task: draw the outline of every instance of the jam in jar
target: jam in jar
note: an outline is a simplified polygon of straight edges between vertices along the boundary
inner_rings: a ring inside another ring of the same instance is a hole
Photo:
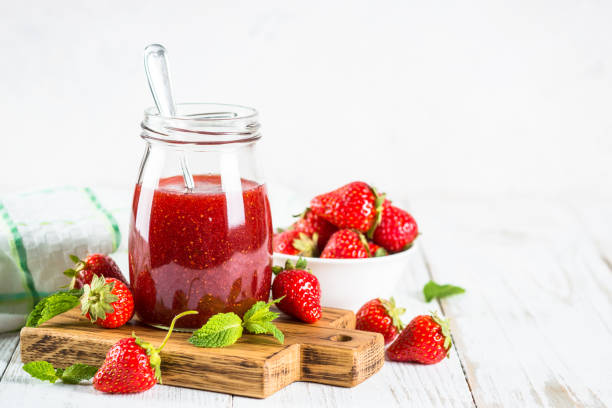
[[[234,105],[200,104],[178,104],[176,116],[171,118],[160,117],[155,109],[146,110],[142,135],[147,143],[134,193],[129,238],[129,268],[137,315],[145,323],[159,327],[167,327],[174,316],[186,310],[197,310],[200,314],[184,316],[177,323],[181,329],[195,329],[200,327],[213,315],[220,312],[234,312],[241,316],[258,300],[268,300],[271,280],[272,228],[270,208],[265,185],[259,177],[256,162],[255,146],[260,136],[256,112],[249,108]]]

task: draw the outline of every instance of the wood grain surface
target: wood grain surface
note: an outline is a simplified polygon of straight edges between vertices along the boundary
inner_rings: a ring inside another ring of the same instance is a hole
[[[246,334],[234,345],[222,348],[197,348],[187,341],[191,334],[175,332],[162,352],[162,372],[164,384],[263,398],[296,381],[308,381],[347,387],[355,386],[376,373],[384,364],[384,345],[382,337],[378,334],[354,330],[354,312],[338,309],[326,308],[320,321],[312,325],[301,323],[284,316],[277,321],[277,325],[285,336],[285,342],[281,345],[271,336]],[[158,345],[164,339],[165,332],[134,321],[118,329],[108,330],[92,325],[80,316],[79,309],[75,309],[54,318],[37,328],[23,328],[21,332],[21,357],[23,362],[46,360],[59,367],[64,367],[77,362],[94,365],[101,365],[109,348],[119,339],[130,336],[133,331],[142,339]]]

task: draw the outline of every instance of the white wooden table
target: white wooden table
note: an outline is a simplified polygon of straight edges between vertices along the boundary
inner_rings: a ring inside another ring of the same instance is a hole
[[[31,379],[22,371],[17,334],[0,335],[0,399],[2,407],[171,407],[309,407],[431,407],[503,406],[508,407],[544,406],[565,407],[583,406],[598,407],[612,406],[612,201],[601,199],[579,201],[473,197],[469,198],[412,199],[411,206],[423,232],[418,249],[421,255],[407,270],[395,298],[408,309],[406,319],[435,308],[451,318],[454,344],[450,359],[432,366],[387,362],[378,374],[355,388],[347,389],[308,383],[295,383],[265,400],[260,400],[160,385],[144,393],[125,396],[103,395],[88,385],[76,386],[44,383]],[[441,283],[453,283],[467,288],[466,294],[427,304],[422,299],[421,288],[431,278]]]

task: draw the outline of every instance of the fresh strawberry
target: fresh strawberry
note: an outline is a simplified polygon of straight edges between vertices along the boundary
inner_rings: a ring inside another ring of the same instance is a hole
[[[388,252],[382,247],[374,243],[375,242],[368,241],[369,250],[372,257],[377,257],[384,256],[388,255]]]
[[[316,233],[318,237],[317,243],[319,251],[322,251],[331,236],[338,228],[323,218],[317,215],[308,208],[299,216],[301,218],[295,222],[292,227],[292,230],[302,232],[313,237]]]
[[[396,252],[404,250],[410,247],[418,234],[418,228],[415,220],[409,213],[399,208],[392,205],[388,202],[385,202],[380,223],[374,231],[372,236],[375,243],[382,246],[390,252]]]
[[[357,181],[348,184],[333,191],[317,196],[311,200],[310,207],[313,213],[327,220],[339,228],[351,228],[363,232],[375,229],[379,221],[383,203],[385,200],[384,195],[379,195],[376,190],[364,182]]]
[[[371,300],[364,304],[358,311],[356,315],[356,329],[361,330],[379,333],[383,335],[386,344],[390,343],[404,327],[404,326],[399,316],[405,312],[405,309],[396,307],[393,297],[388,300],[378,298]]]
[[[106,328],[116,328],[123,325],[132,318],[134,311],[134,303],[133,296],[129,288],[122,282],[113,278],[105,278],[95,274],[90,284],[85,284],[83,288],[83,294],[81,298],[81,312],[93,323]]]
[[[334,233],[329,240],[321,254],[321,258],[369,258],[371,255],[369,251],[369,245],[363,234],[357,231],[348,229],[343,229]]]
[[[110,348],[103,364],[94,376],[93,383],[95,389],[108,393],[135,393],[145,391],[153,387],[158,380],[161,384],[161,361],[160,352],[168,341],[176,321],[181,317],[188,314],[197,314],[197,311],[187,311],[177,315],[173,320],[166,336],[159,348],[154,348],[150,343],[142,341],[133,334],[131,337],[121,339]]]
[[[72,278],[70,289],[80,289],[86,284],[90,284],[94,275],[98,275],[107,278],[114,278],[129,286],[128,282],[115,262],[110,256],[102,254],[90,254],[83,261],[74,255],[70,255],[70,259],[75,263],[74,267],[64,271],[65,275]]]
[[[307,235],[306,233],[294,230],[290,230],[279,233],[273,235],[273,248],[274,252],[287,254],[290,255],[299,255],[311,257],[318,255],[317,241],[318,237],[316,233],[311,236]]]
[[[304,259],[300,258],[294,266],[288,259],[284,268],[277,266],[273,267],[273,271],[277,275],[273,281],[272,290],[272,294],[275,299],[282,298],[278,304],[280,310],[301,320],[308,323],[313,323],[320,319],[322,311],[320,301],[321,294],[319,282],[315,275],[306,270],[307,263]]]
[[[401,333],[395,342],[388,347],[386,354],[388,360],[408,362],[416,362],[424,364],[433,364],[439,362],[447,356],[451,346],[451,337],[448,320],[442,320],[435,312],[431,316],[425,315],[416,316]]]

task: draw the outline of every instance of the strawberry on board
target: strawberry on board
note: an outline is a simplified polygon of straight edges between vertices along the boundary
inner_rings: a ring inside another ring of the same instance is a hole
[[[330,238],[327,244],[321,254],[321,258],[368,258],[371,256],[368,242],[362,233],[358,231],[349,229],[341,229],[333,234]]]
[[[290,230],[279,233],[273,235],[273,252],[282,253],[290,255],[298,255],[312,257],[318,255],[318,249],[317,244],[318,236],[316,233],[311,236],[303,232],[294,230]]]
[[[197,314],[197,311],[186,311],[176,316],[172,321],[167,334],[161,345],[157,348],[134,336],[121,339],[110,348],[103,364],[94,376],[93,385],[97,390],[109,393],[134,393],[146,391],[154,386],[158,381],[162,384],[161,373],[161,358],[160,353],[169,339],[177,319],[189,314]]]
[[[91,254],[82,260],[74,255],[70,255],[70,259],[75,263],[75,267],[65,270],[64,274],[72,279],[69,289],[80,289],[86,284],[90,284],[94,275],[98,275],[107,278],[114,278],[129,286],[128,282],[118,266],[110,256],[103,254]]]
[[[388,360],[406,362],[415,362],[423,364],[431,364],[438,363],[447,356],[451,346],[451,335],[448,320],[441,319],[435,312],[431,315],[421,315],[414,318],[389,347],[386,352]]]
[[[385,344],[390,343],[404,327],[400,317],[405,311],[405,309],[396,307],[395,301],[393,297],[388,300],[379,298],[371,300],[366,303],[360,308],[356,314],[356,329],[361,330],[380,333],[384,338]]]
[[[367,183],[359,181],[355,181],[330,192],[315,197],[311,200],[310,207],[315,214],[325,219],[339,228],[351,228],[362,232],[373,231],[380,221],[382,206],[385,200],[384,194],[378,194],[375,188],[370,187]]]
[[[409,213],[399,208],[392,205],[388,201],[383,204],[382,216],[379,224],[373,232],[371,236],[376,244],[380,245],[390,252],[398,252],[409,248],[418,235],[418,228],[415,220]]]
[[[116,328],[123,325],[132,318],[134,311],[134,302],[132,293],[124,283],[114,278],[105,278],[95,274],[90,284],[85,284],[83,288],[83,294],[81,298],[81,312],[93,323],[106,328]]]
[[[299,215],[300,218],[294,223],[291,229],[295,231],[302,232],[310,236],[318,235],[317,243],[319,251],[322,251],[331,236],[338,228],[322,217],[318,216],[308,207],[303,213]]]
[[[320,301],[321,295],[321,289],[318,279],[310,271],[306,270],[307,264],[305,260],[300,258],[294,266],[291,261],[287,260],[284,268],[279,266],[273,267],[273,271],[276,275],[272,287],[272,294],[275,299],[281,298],[278,303],[278,308],[282,311],[299,319],[307,323],[313,323],[321,318],[322,310]]]

